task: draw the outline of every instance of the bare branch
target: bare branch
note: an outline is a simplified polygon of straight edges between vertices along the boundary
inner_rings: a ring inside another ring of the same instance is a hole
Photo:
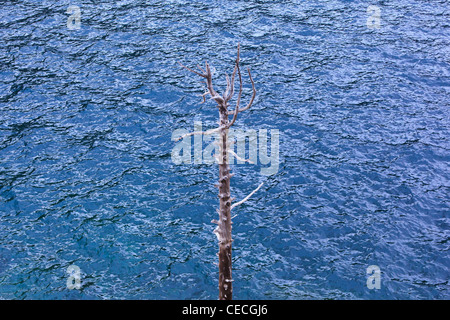
[[[218,128],[211,129],[206,131],[198,131],[185,134],[175,139],[174,141],[178,141],[185,138],[186,137],[196,135],[209,135],[219,131],[223,128],[222,127],[218,127]]]
[[[238,62],[237,61],[236,65],[238,72],[240,87],[238,97],[236,104],[233,117],[231,122],[229,123],[227,127],[229,128],[233,125],[237,118],[237,116],[240,110],[239,109],[240,103],[243,87],[241,74]]]
[[[202,77],[206,78],[206,74],[199,73],[199,72],[192,69],[186,66],[185,66],[178,61],[178,62],[180,65],[182,67]],[[203,71],[201,68],[200,69]]]
[[[205,66],[206,72],[204,76],[206,78],[206,82],[208,90],[210,93],[213,99],[214,99],[219,103],[221,103],[217,99],[218,96],[223,102],[223,99],[217,94],[213,88],[212,79],[212,75],[208,62],[205,62]]]
[[[231,79],[226,75],[227,87],[225,92],[222,97],[214,90],[212,82],[212,73],[208,62],[205,62],[205,69],[202,69],[198,64],[197,67],[201,72],[192,69],[184,65],[179,62],[180,66],[206,79],[206,85],[208,90],[203,96],[203,103],[206,101],[205,96],[209,93],[212,99],[216,101],[220,105],[225,106],[232,97],[234,93],[234,81],[236,72],[239,72],[239,75],[241,87],[240,94],[238,100],[240,102],[240,98],[242,89],[242,81],[240,73],[239,65],[240,53],[240,44],[238,44],[236,63]],[[236,119],[234,118],[233,124]]]
[[[234,93],[234,83],[236,71],[238,71],[239,67],[240,53],[240,45],[238,42],[237,55],[234,71],[233,69],[233,71],[230,88],[227,85],[227,90],[228,94],[226,95],[224,95],[225,102],[228,102],[232,97]]]
[[[201,95],[203,99],[202,103],[201,101],[202,104],[206,102],[206,95],[210,94],[209,93],[209,91],[206,91],[205,93]]]
[[[212,74],[208,62],[205,62],[205,70],[203,70],[199,65],[198,68],[204,73],[201,73],[190,68],[178,62],[182,67],[204,78],[206,78],[206,83],[208,91],[208,92],[211,96],[217,103],[221,105],[224,103],[224,99],[214,91],[212,81]],[[205,97],[203,96],[204,100],[203,103],[205,101]]]
[[[253,102],[256,95],[256,91],[255,86],[253,79],[251,75],[250,69],[248,67],[247,71],[248,70],[249,77],[252,84],[252,88],[253,92],[251,99],[247,106],[237,111],[240,112],[244,111],[250,108]],[[236,110],[232,111],[230,111],[229,110],[228,115],[232,115],[234,114]]]
[[[226,101],[226,99],[229,93],[231,86],[230,79],[228,75],[226,73],[226,79],[227,85],[226,90],[223,95],[224,100]]]
[[[237,206],[245,202],[255,193],[261,188],[264,183],[264,182],[262,183],[254,190],[247,196],[242,200],[232,205],[231,208],[232,209]]]
[[[247,162],[251,164],[254,164],[254,162],[252,162],[252,161],[248,159],[244,159],[237,155],[233,150],[229,149],[228,148],[228,152],[232,155],[237,159],[240,161]]]
[[[247,71],[248,70],[249,77],[252,84],[252,88],[253,92],[251,99],[247,106],[244,108],[239,110],[239,112],[241,112],[246,110],[250,108],[253,102],[256,95],[256,91],[255,86],[253,79],[251,75],[250,69],[248,67]]]
[[[198,69],[202,71],[203,74],[207,73],[200,67],[201,66],[197,64]]]
[[[219,96],[221,95],[215,94],[217,95],[212,96],[212,100],[213,98],[219,105],[223,105],[224,104],[224,100],[223,97]]]

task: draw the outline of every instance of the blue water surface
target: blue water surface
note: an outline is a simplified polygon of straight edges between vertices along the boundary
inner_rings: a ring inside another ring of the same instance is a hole
[[[3,0],[0,11],[0,299],[217,299],[217,242],[211,221],[216,218],[218,166],[202,164],[175,164],[172,160],[172,133],[177,129],[194,130],[194,121],[202,122],[205,129],[215,127],[219,116],[213,101],[201,104],[204,87],[200,78],[180,67],[178,61],[191,67],[208,60],[215,69],[214,82],[220,92],[226,84],[224,74],[232,72],[238,42],[241,46],[241,66],[244,82],[243,105],[252,95],[246,70],[250,66],[258,92],[252,108],[240,114],[234,127],[244,130],[280,130],[280,165],[275,175],[261,175],[260,164],[233,164],[232,193],[239,201],[263,181],[263,187],[248,201],[233,210],[233,274],[235,299],[450,299],[449,277],[450,123],[450,12],[446,0],[342,1],[275,1],[149,0],[97,1]],[[373,264],[381,269],[380,289],[368,289],[366,269]],[[81,271],[81,289],[67,289],[69,265],[77,265]],[[69,5],[80,7],[80,29],[68,28]],[[370,4],[379,8],[379,28],[372,24],[374,11],[367,10]]]

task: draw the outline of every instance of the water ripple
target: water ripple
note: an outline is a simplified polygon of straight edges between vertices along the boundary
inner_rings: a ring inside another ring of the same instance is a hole
[[[192,131],[195,119],[213,128],[218,114],[212,103],[200,104],[203,84],[178,66],[177,60],[190,66],[209,60],[216,69],[215,77],[224,80],[224,73],[231,71],[237,42],[241,43],[242,68],[251,67],[258,91],[254,106],[235,123],[241,129],[280,129],[280,166],[277,175],[262,178],[256,165],[235,165],[231,192],[240,200],[264,178],[265,187],[239,209],[233,225],[235,296],[241,299],[449,299],[449,133],[448,107],[450,99],[449,15],[446,1],[421,2],[399,0],[381,4],[381,29],[367,29],[367,3],[360,1],[163,1],[81,1],[81,30],[67,29],[67,1],[3,1],[0,22],[0,299],[217,299],[216,242],[211,221],[215,216],[217,167],[205,165],[176,165],[171,161],[172,131],[181,127]],[[382,269],[381,291],[366,288],[366,267],[375,264]],[[81,268],[82,284],[81,290],[67,290],[67,266],[74,264]],[[250,88],[245,86],[243,99],[250,97]]]

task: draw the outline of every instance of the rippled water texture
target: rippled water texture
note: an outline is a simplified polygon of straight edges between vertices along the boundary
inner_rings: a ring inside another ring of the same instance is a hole
[[[141,1],[22,1],[2,1],[0,16],[0,299],[217,299],[217,240],[212,232],[218,204],[217,189],[213,186],[218,176],[217,166],[198,164],[175,165],[171,159],[174,129],[193,130],[194,120],[212,129],[219,118],[213,102],[200,103],[204,88],[199,78],[178,66],[177,60],[192,67],[207,60],[216,68],[215,84],[222,91],[226,72],[231,73],[237,45],[240,41],[242,70],[251,67],[258,92],[254,105],[237,119],[236,129],[280,129],[280,166],[276,175],[261,176],[258,165],[233,165],[232,193],[239,201],[262,182],[266,183],[250,200],[236,209],[234,221],[234,296],[238,299],[449,299],[449,189],[450,15],[447,1],[374,1],[380,10],[380,29],[367,27],[367,1]],[[381,270],[381,289],[368,290],[366,268],[376,264]],[[77,265],[81,271],[81,290],[66,288],[69,265]],[[81,29],[69,30],[67,9],[71,4],[81,7]],[[251,97],[248,77],[245,73],[243,103]]]

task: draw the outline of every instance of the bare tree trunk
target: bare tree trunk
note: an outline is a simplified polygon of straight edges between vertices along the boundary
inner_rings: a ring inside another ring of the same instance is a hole
[[[232,238],[231,231],[232,227],[231,214],[231,204],[230,181],[231,178],[228,157],[228,129],[225,128],[228,126],[228,111],[225,105],[219,108],[220,116],[220,123],[223,128],[220,133],[221,159],[219,163],[219,197],[220,201],[219,212],[219,219],[217,229],[216,228],[219,241],[219,300],[232,300]]]
[[[228,139],[228,130],[234,123],[237,117],[238,113],[248,109],[252,104],[256,94],[255,86],[249,68],[248,71],[249,77],[252,84],[253,94],[250,101],[246,107],[239,109],[242,92],[242,80],[239,65],[239,58],[240,48],[238,44],[237,57],[234,70],[231,79],[226,75],[227,87],[225,93],[221,96],[214,90],[212,82],[212,74],[208,63],[206,62],[204,71],[200,66],[198,67],[201,72],[196,71],[182,65],[186,69],[206,79],[205,82],[208,90],[203,96],[203,102],[205,102],[205,96],[209,94],[217,103],[220,119],[218,128],[209,130],[204,132],[193,132],[178,138],[181,139],[187,136],[201,134],[211,134],[215,132],[219,132],[219,141],[220,151],[217,159],[219,163],[219,179],[218,183],[219,195],[219,221],[213,220],[217,225],[214,231],[219,241],[219,300],[231,300],[233,291],[232,281],[232,227],[231,210],[236,206],[246,201],[255,192],[260,188],[262,184],[243,200],[233,205],[230,190],[230,180],[232,176],[229,166],[229,153],[235,151],[229,150]],[[240,87],[235,109],[232,111],[228,111],[229,101],[232,97],[234,93],[234,85],[236,72],[238,74]],[[232,121],[228,120],[230,115],[233,115]]]

